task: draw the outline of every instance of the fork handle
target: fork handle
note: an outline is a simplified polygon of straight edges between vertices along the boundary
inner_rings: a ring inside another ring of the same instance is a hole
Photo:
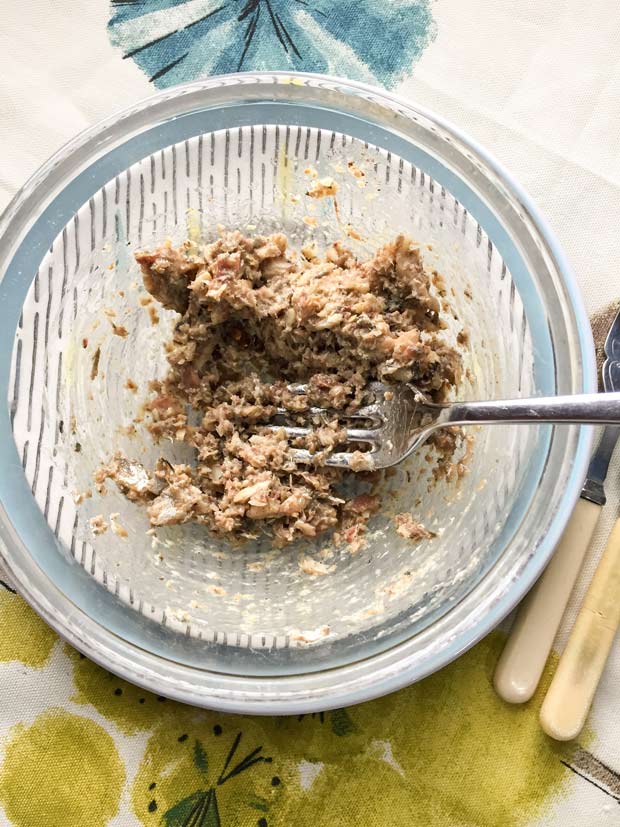
[[[537,688],[572,591],[603,507],[580,497],[560,542],[543,574],[521,605],[504,649],[496,666],[494,676],[494,686],[500,697],[511,703],[523,703],[531,699]]]
[[[547,734],[558,740],[572,740],[581,732],[605,666],[620,620],[620,602],[618,598],[620,591],[620,521],[618,519],[611,534],[606,548],[596,570],[540,711],[541,724]]]
[[[518,422],[597,424],[620,424],[620,392],[581,394],[562,396],[480,402],[453,403],[438,420],[436,424],[450,424]]]

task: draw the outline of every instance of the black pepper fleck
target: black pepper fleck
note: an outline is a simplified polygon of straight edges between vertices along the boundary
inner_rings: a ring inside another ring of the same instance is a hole
[[[152,782],[147,789],[152,790],[156,787],[156,782]]]
[[[275,787],[281,784],[281,780],[278,776],[274,776],[271,780],[271,785]]]
[[[219,724],[215,724],[217,725],[214,725],[213,730],[214,735],[218,736],[222,734],[222,728]]]
[[[182,743],[188,739],[188,735],[186,734],[182,734],[178,739],[179,742]]]
[[[152,800],[151,800],[148,806],[148,811],[152,813],[156,811],[157,809],[157,803],[154,799]]]
[[[117,696],[121,696],[123,691],[122,688],[118,687],[114,690],[114,694]]]

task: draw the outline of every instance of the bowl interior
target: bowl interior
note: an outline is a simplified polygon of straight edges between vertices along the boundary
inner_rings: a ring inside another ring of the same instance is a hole
[[[164,240],[213,239],[218,225],[252,234],[283,230],[296,248],[313,239],[321,248],[349,233],[347,243],[361,257],[402,231],[419,243],[427,266],[443,275],[446,286],[447,340],[453,343],[462,329],[469,335],[463,351],[467,375],[456,394],[462,399],[507,398],[556,391],[548,327],[540,324],[541,298],[527,271],[516,276],[496,245],[497,223],[473,216],[461,203],[463,180],[437,174],[437,166],[423,153],[398,154],[380,133],[371,144],[352,129],[337,131],[307,122],[289,123],[284,110],[264,122],[259,107],[245,125],[218,129],[202,124],[197,133],[149,152],[107,179],[59,230],[27,291],[14,341],[10,393],[13,435],[28,485],[50,529],[45,551],[69,563],[55,577],[64,592],[95,617],[142,648],[185,663],[232,674],[294,674],[336,666],[386,648],[426,628],[469,594],[505,553],[532,501],[548,457],[552,431],[546,427],[496,426],[468,430],[467,473],[459,479],[434,481],[427,450],[422,450],[382,482],[384,507],[372,522],[365,547],[355,555],[325,538],[277,551],[256,542],[235,549],[191,525],[162,529],[150,537],[145,513],[109,485],[105,498],[96,493],[77,507],[74,494],[92,488],[93,471],[117,449],[149,465],[162,453],[176,461],[189,459],[177,446],[154,447],[142,427],[127,433],[152,380],[167,368],[162,346],[176,314],[140,304],[145,293],[132,252]],[[407,510],[438,536],[415,545],[396,534],[393,515]],[[117,513],[129,536],[93,535],[87,522],[91,515]],[[338,184],[337,200],[308,198],[305,194],[314,175],[332,177]],[[319,560],[326,573],[312,577],[299,565],[308,558]],[[113,335],[111,321],[126,328],[128,337]],[[85,591],[85,578],[97,587]]]

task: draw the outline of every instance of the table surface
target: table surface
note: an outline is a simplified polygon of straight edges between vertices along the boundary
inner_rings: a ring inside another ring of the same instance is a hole
[[[541,692],[525,707],[509,707],[496,698],[489,681],[506,633],[498,629],[460,660],[414,687],[352,709],[286,719],[235,717],[197,710],[142,692],[100,669],[58,640],[3,579],[0,588],[0,825],[60,827],[205,826],[346,825],[485,827],[620,825],[620,647],[615,643],[585,732],[576,744],[557,745],[543,735],[537,723]],[[249,0],[243,3],[208,0],[31,1],[26,15],[20,0],[4,0],[1,39],[0,209],[48,155],[83,128],[158,89],[213,73],[260,68],[321,71],[380,84],[443,115],[482,143],[510,169],[547,216],[577,275],[599,342],[618,297],[620,186],[620,20],[614,0],[513,0],[457,2],[446,0]],[[607,503],[555,648],[560,651],[618,511],[620,493],[618,458],[610,466]]]

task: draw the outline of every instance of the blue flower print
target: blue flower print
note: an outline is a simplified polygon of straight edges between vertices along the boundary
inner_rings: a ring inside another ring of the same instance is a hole
[[[435,26],[430,10],[430,0],[112,0],[112,16],[108,25],[111,42],[122,49],[125,58],[132,58],[155,85],[162,88],[214,74],[246,70],[298,70],[332,74],[393,87],[409,72],[435,34]]]

